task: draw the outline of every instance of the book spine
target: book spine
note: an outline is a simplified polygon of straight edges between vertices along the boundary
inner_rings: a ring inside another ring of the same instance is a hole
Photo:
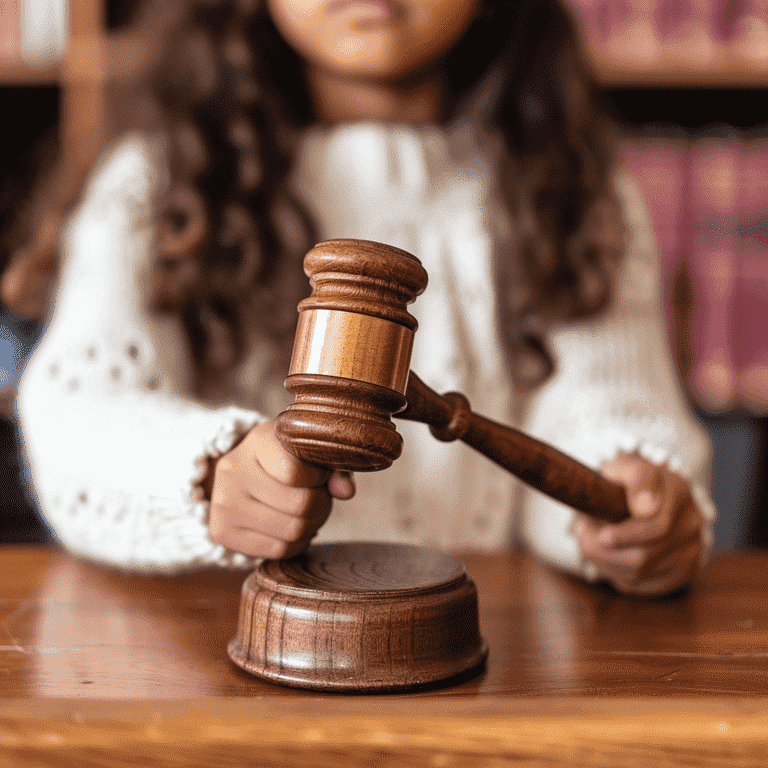
[[[688,382],[694,401],[709,412],[724,412],[732,409],[736,402],[736,369],[734,355],[734,314],[738,249],[738,217],[741,149],[739,139],[733,134],[727,136],[698,138],[692,144],[689,160],[691,214],[688,249],[694,294],[691,322],[691,368]]]
[[[716,50],[716,37],[717,11],[713,11],[713,0],[658,0],[653,17],[655,22],[662,55],[671,60],[695,64],[701,64],[709,61],[714,57]]]
[[[659,57],[659,44],[654,14],[656,5],[655,0],[600,0],[597,6],[595,27],[599,32],[599,44],[608,59],[620,66],[635,66],[652,63]]]
[[[745,142],[742,165],[742,186],[740,220],[740,246],[736,284],[736,296],[734,320],[736,334],[735,357],[738,379],[737,388],[740,405],[747,411],[761,415],[768,415],[768,137],[754,137]]]
[[[741,0],[737,5],[737,11],[730,26],[729,45],[734,55],[747,61],[758,61],[762,62],[768,59],[768,0]]]
[[[0,0],[0,64],[17,62],[19,58],[21,33],[20,20],[20,9],[19,0]]]
[[[675,137],[663,136],[638,137],[624,142],[622,148],[622,165],[633,178],[642,194],[652,223],[657,244],[666,324],[670,346],[675,350],[678,345],[679,312],[674,302],[674,287],[679,270],[684,246],[683,231],[687,188],[686,168],[687,138],[679,133]]]

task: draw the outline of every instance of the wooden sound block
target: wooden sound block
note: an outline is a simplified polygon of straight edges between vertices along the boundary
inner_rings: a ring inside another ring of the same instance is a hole
[[[489,648],[480,635],[476,587],[460,561],[445,552],[402,544],[352,542],[316,545],[300,556],[284,561],[265,560],[243,584],[237,633],[227,648],[232,661],[251,674],[283,685],[327,691],[370,692],[415,688],[466,675],[484,663]]]

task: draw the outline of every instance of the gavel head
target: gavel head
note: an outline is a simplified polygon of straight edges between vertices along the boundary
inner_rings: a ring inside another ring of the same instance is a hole
[[[402,440],[390,418],[408,404],[405,397],[413,339],[418,322],[406,309],[426,287],[428,275],[417,258],[402,250],[370,241],[338,239],[317,244],[305,257],[304,268],[314,291],[298,305],[299,317],[290,371],[284,386],[294,395],[294,402],[276,420],[276,433],[287,449],[305,461],[333,468],[357,471],[386,469],[401,453]]]

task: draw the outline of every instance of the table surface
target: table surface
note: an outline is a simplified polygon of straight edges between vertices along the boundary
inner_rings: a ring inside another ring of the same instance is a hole
[[[563,576],[523,551],[500,556],[458,553],[478,586],[481,630],[491,648],[487,665],[478,675],[460,684],[414,693],[367,695],[321,694],[273,685],[252,677],[230,662],[225,649],[235,629],[243,573],[208,570],[175,577],[147,577],[106,569],[53,549],[5,546],[0,552],[0,765],[241,765],[258,754],[260,765],[493,766],[512,765],[649,766],[765,766],[768,759],[768,552],[736,552],[715,557],[693,590],[653,601],[628,597]]]

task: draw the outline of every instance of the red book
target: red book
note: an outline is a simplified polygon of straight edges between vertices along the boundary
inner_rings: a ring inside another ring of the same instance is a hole
[[[682,241],[681,228],[685,208],[686,168],[688,144],[687,137],[678,130],[677,135],[653,136],[626,139],[622,145],[622,164],[633,178],[642,193],[652,219],[657,240],[663,277],[670,275],[677,265],[681,256]]]
[[[738,375],[738,392],[740,404],[751,412],[763,415],[768,414],[768,137],[752,138],[746,141],[743,149],[740,229],[740,248],[736,281],[736,297],[734,318],[735,330],[735,359]]]
[[[741,149],[739,137],[732,129],[729,133],[699,137],[693,141],[689,157],[690,191],[690,222],[688,251],[694,294],[694,302],[691,320],[691,368],[688,381],[693,397],[700,406],[711,412],[724,412],[732,409],[736,402],[736,368],[734,352],[734,315],[738,261],[738,221]]]
[[[599,33],[596,25],[598,22],[597,16],[599,5],[601,0],[568,0],[567,4],[571,9],[585,40],[592,44],[599,42]]]
[[[729,44],[735,55],[747,60],[765,62],[768,58],[768,0],[742,0],[737,5],[737,11],[730,28]]]
[[[0,0],[0,64],[17,62],[19,58],[21,33],[20,22],[20,0]]]
[[[688,140],[685,134],[671,127],[663,130],[664,135],[625,139],[622,146],[622,165],[637,184],[643,196],[654,228],[659,256],[663,298],[669,342],[674,349],[677,345],[677,313],[673,303],[674,286],[680,267],[685,243],[683,235],[687,184],[686,169]]]
[[[633,67],[654,62],[659,55],[659,44],[654,16],[655,0],[598,0],[595,11],[595,27],[601,51],[616,65]]]
[[[715,53],[715,44],[718,9],[713,0],[658,0],[654,13],[657,37],[663,49],[663,55],[667,60],[698,65],[711,60]]]

